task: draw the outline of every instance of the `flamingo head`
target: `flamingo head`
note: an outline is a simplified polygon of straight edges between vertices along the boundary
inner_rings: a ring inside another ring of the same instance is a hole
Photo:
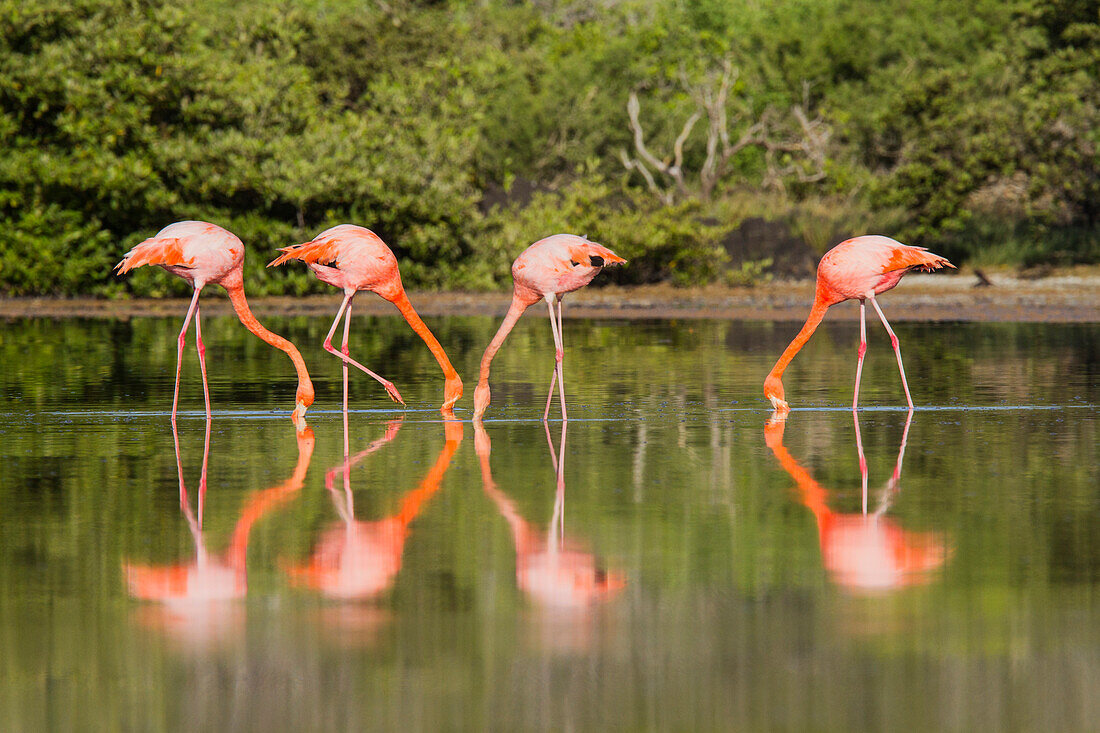
[[[790,409],[788,404],[784,399],[784,389],[781,381],[779,377],[773,375],[769,375],[764,382],[764,396],[771,401],[774,410],[780,414],[786,414]]]
[[[491,395],[489,386],[487,381],[480,381],[475,389],[474,402],[474,419],[480,419],[490,403],[490,399]]]
[[[291,416],[299,432],[305,429],[305,415],[308,408],[314,401],[314,392],[311,384],[304,386],[300,386],[296,395],[296,404]]]
[[[456,374],[446,378],[445,385],[445,392],[443,405],[441,407],[441,412],[451,412],[454,405],[463,395],[463,384],[460,377]]]
[[[603,267],[626,264],[627,260],[621,257],[608,248],[596,243],[585,240],[582,247],[583,255],[588,257],[590,266],[597,267]]]

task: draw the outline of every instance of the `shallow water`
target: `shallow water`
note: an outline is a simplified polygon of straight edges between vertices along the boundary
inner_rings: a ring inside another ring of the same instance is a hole
[[[784,379],[794,409],[785,424],[771,424],[759,384],[798,323],[565,321],[569,428],[540,422],[553,359],[549,327],[535,314],[522,320],[493,366],[493,403],[479,432],[468,420],[478,360],[497,323],[489,318],[428,319],[468,384],[455,424],[439,420],[442,381],[430,353],[397,318],[356,318],[351,354],[397,383],[411,409],[397,410],[367,375],[352,374],[346,469],[339,363],[320,350],[326,319],[269,318],[266,324],[303,346],[319,395],[299,435],[288,418],[295,387],[289,362],[226,317],[204,320],[214,416],[207,429],[193,347],[187,350],[177,432],[169,421],[178,319],[8,321],[0,332],[0,456],[0,729],[299,730],[393,729],[1088,730],[1100,716],[1100,420],[1100,327],[1094,325],[896,324],[917,409],[908,425],[893,357],[884,334],[872,328],[858,426],[868,472],[865,493],[850,402],[858,327],[827,320]]]

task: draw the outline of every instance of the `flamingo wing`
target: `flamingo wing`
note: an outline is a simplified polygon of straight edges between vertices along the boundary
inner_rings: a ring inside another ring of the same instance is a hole
[[[284,253],[268,264],[268,267],[280,265],[291,260],[299,260],[309,264],[326,264],[334,262],[340,257],[340,242],[334,239],[320,238],[315,240],[301,244],[287,246],[279,250]]]
[[[178,238],[161,238],[153,237],[140,243],[130,250],[116,266],[116,271],[120,274],[124,274],[137,267],[148,265],[163,265],[179,267],[194,267],[195,263],[193,257],[187,257],[184,252],[184,241]]]

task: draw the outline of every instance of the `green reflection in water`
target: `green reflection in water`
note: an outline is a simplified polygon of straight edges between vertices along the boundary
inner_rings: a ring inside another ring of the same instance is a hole
[[[4,412],[0,413],[0,726],[4,729],[261,729],[462,728],[949,729],[1089,729],[1100,711],[1100,634],[1095,619],[1100,562],[1096,326],[898,324],[917,408],[911,423],[901,473],[883,515],[920,552],[946,551],[909,583],[871,590],[846,584],[823,551],[823,516],[861,516],[861,475],[852,417],[846,410],[794,410],[783,428],[784,462],[768,434],[760,382],[796,324],[566,321],[570,421],[559,478],[540,417],[553,356],[549,331],[539,318],[524,319],[494,364],[494,401],[484,427],[491,454],[468,422],[457,437],[437,418],[443,380],[428,350],[396,319],[368,319],[353,331],[353,351],[397,384],[413,408],[391,436],[395,412],[373,379],[353,377],[348,436],[351,457],[384,441],[345,470],[339,362],[318,350],[326,319],[269,319],[302,347],[319,387],[308,452],[288,417],[295,387],[289,362],[224,317],[205,326],[214,404],[201,535],[211,557],[242,557],[247,591],[188,624],[162,602],[132,599],[123,566],[167,567],[195,561],[195,534],[182,505],[169,408],[178,321],[13,321],[0,334]],[[829,323],[792,365],[785,382],[794,407],[843,407],[850,402],[856,340],[852,324]],[[387,554],[385,582],[355,601],[325,593],[301,573],[336,551],[326,537],[349,513],[359,522],[387,528],[365,554]],[[897,463],[906,414],[873,408],[859,415],[873,511]],[[468,385],[459,415],[468,413],[477,361],[496,324],[492,318],[431,321]],[[903,404],[891,351],[872,332],[862,397],[869,406]],[[544,603],[553,537],[565,567],[581,568],[572,598],[602,581],[611,590],[589,603]],[[206,421],[187,416],[179,422],[180,462],[195,522]],[[187,362],[181,407],[203,409],[196,364]]]

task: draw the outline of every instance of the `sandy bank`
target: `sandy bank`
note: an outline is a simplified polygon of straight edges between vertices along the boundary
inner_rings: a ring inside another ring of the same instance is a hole
[[[977,279],[972,273],[911,275],[880,300],[889,319],[903,321],[1100,322],[1100,268],[1078,268],[1039,279],[1024,279],[1009,273],[985,273],[993,285],[976,288]],[[774,282],[750,288],[719,287],[675,288],[668,285],[592,288],[570,295],[563,314],[568,318],[711,318],[753,320],[803,321],[812,301],[814,284],[807,280],[794,282]],[[27,298],[0,299],[0,318],[48,317],[123,318],[153,316],[180,317],[186,311],[187,299],[145,299],[121,300]],[[411,292],[410,297],[422,316],[461,315],[504,315],[511,293]],[[335,293],[328,296],[258,298],[251,302],[257,315],[293,315],[332,316],[341,298]],[[355,314],[396,315],[394,307],[369,293],[356,298]],[[218,288],[210,288],[210,296],[203,301],[203,314],[224,314],[232,310]],[[843,305],[834,309],[829,318],[858,319],[858,308]]]

